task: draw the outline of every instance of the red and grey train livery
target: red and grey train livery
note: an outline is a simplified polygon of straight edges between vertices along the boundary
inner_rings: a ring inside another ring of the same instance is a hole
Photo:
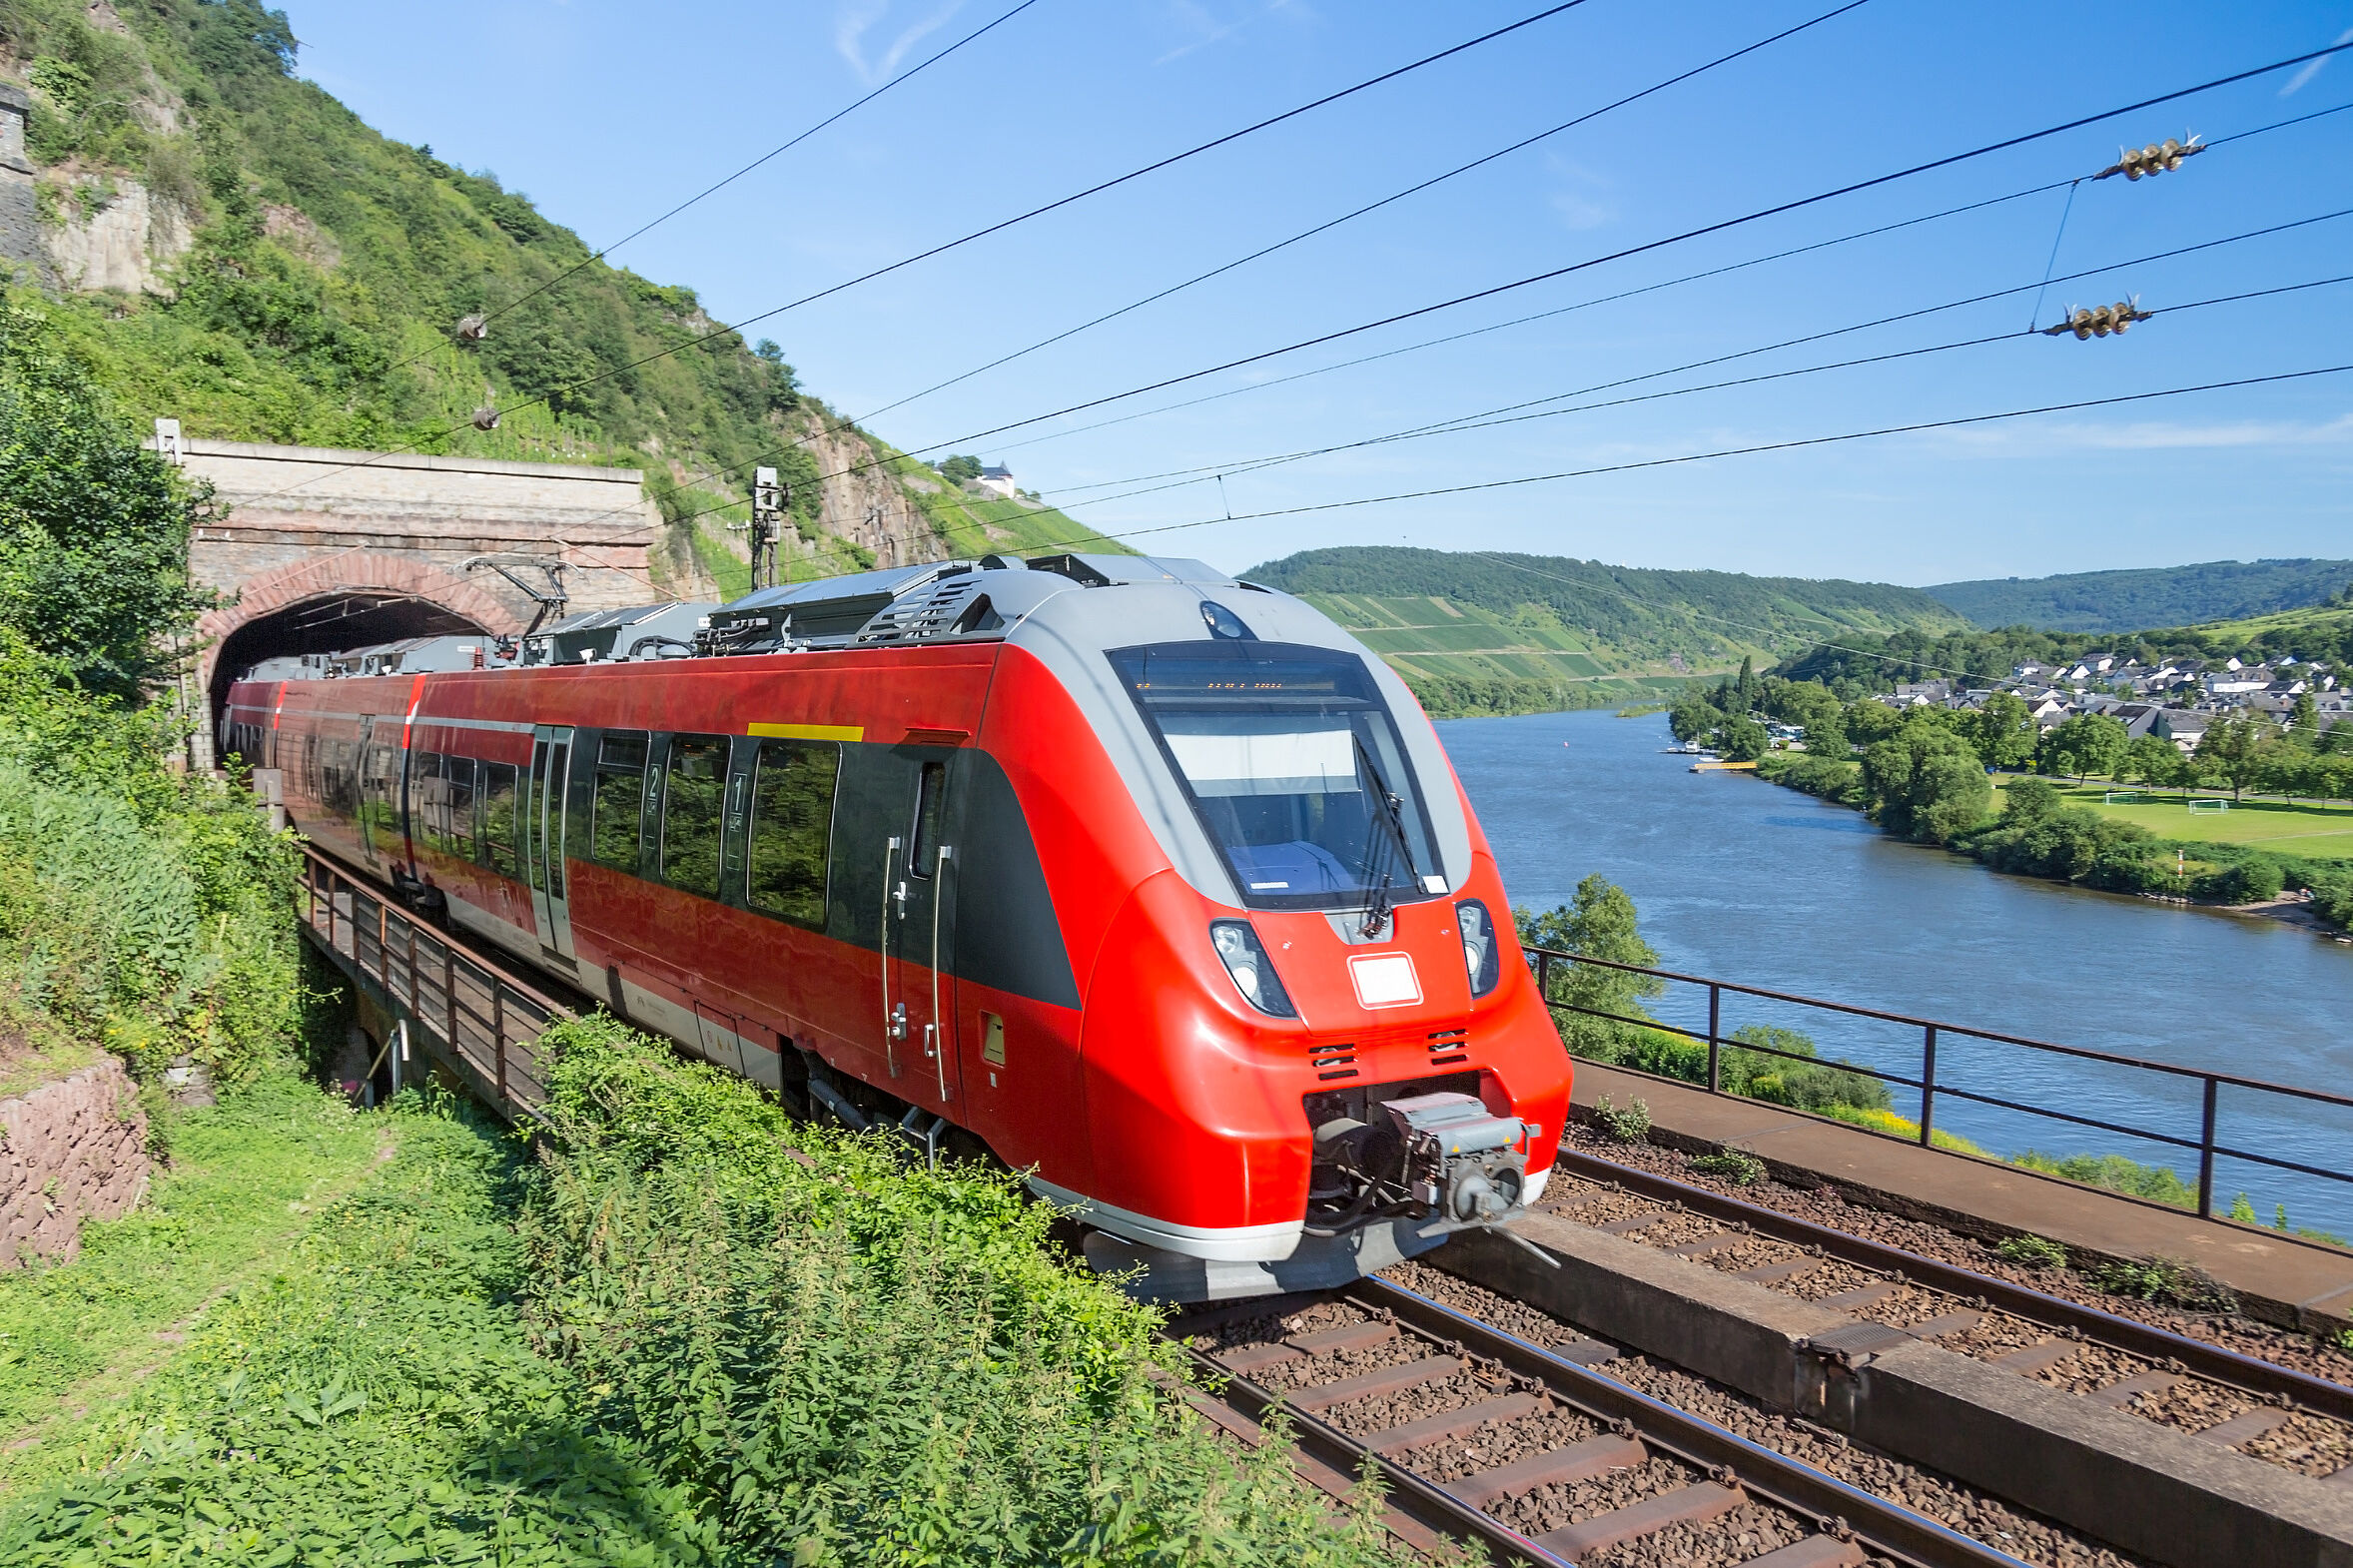
[[[1172,1299],[1332,1285],[1521,1211],[1548,1176],[1569,1100],[1571,1067],[1520,954],[1495,863],[1428,719],[1385,664],[1307,603],[1181,559],[1071,555],[936,563],[765,590],[725,606],[668,606],[573,617],[518,645],[449,638],[261,665],[233,686],[222,749],[281,772],[289,813],[323,847],[372,869],[447,919],[804,1109],[860,1126],[891,1122],[932,1147],[975,1140],[1085,1219],[1099,1266],[1148,1265],[1146,1289]]]

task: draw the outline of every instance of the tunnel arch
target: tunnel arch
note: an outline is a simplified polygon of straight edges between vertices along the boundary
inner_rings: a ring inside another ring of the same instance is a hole
[[[292,563],[248,579],[234,600],[202,615],[196,627],[205,644],[198,671],[215,730],[230,686],[243,670],[265,658],[295,653],[326,652],[418,636],[457,634],[513,635],[523,628],[514,614],[483,588],[428,562],[370,551],[352,551],[334,556]]]

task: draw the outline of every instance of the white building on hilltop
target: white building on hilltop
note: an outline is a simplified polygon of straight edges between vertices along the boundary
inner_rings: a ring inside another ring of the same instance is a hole
[[[986,466],[981,469],[974,482],[980,487],[1003,498],[1013,498],[1017,496],[1018,488],[1012,470],[1003,466]]]

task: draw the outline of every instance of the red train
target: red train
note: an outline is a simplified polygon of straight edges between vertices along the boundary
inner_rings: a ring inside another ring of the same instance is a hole
[[[574,617],[516,645],[452,638],[264,664],[233,686],[222,722],[222,750],[282,771],[288,811],[306,834],[482,937],[804,1109],[860,1126],[893,1123],[932,1149],[975,1140],[1086,1218],[1099,1266],[1150,1265],[1147,1289],[1177,1300],[1330,1285],[1518,1212],[1543,1186],[1564,1120],[1572,1071],[1518,950],[1496,866],[1428,720],[1383,663],[1306,603],[1186,561],[1078,555],[939,563],[767,590],[724,606],[672,606]]]

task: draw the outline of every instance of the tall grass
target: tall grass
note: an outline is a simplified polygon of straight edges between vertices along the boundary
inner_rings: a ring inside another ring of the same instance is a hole
[[[1237,1460],[1162,1390],[1182,1378],[1155,1332],[1158,1318],[1048,1249],[1049,1212],[1024,1200],[1017,1176],[965,1168],[910,1169],[889,1142],[798,1128],[749,1087],[599,1020],[558,1027],[548,1114],[556,1135],[526,1218],[531,1326],[550,1355],[596,1393],[599,1422],[636,1444],[709,1522],[730,1561],[813,1563],[1362,1563],[1383,1557],[1365,1521],[1337,1525],[1299,1491],[1279,1445]]]

